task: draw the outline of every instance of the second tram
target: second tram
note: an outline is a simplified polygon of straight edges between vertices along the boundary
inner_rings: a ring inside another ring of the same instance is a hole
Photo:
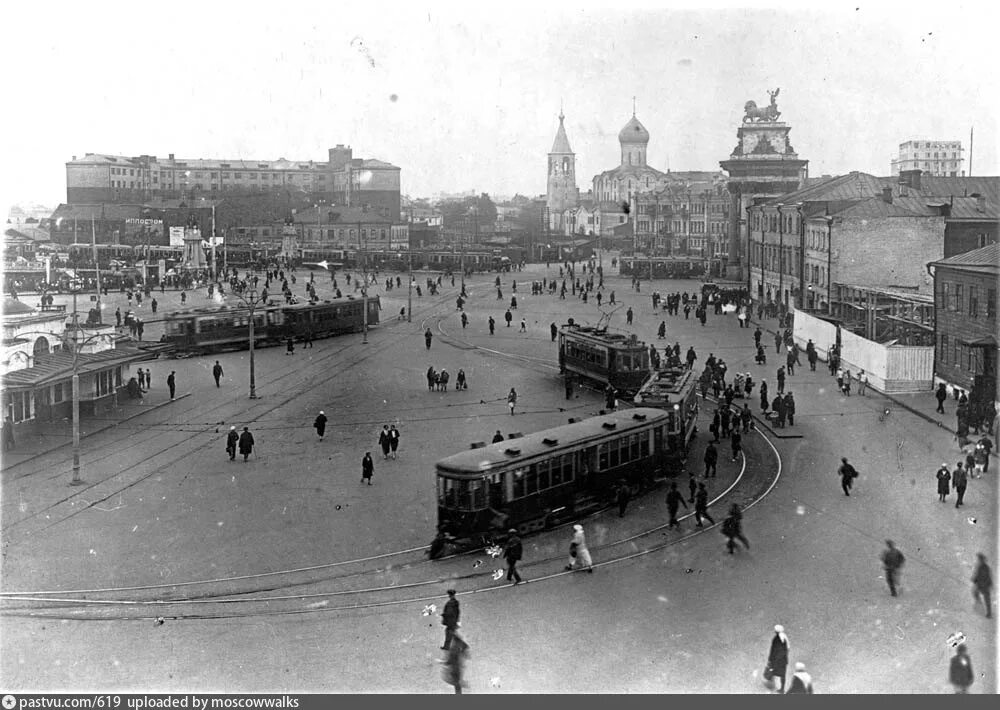
[[[637,407],[653,407],[665,410],[668,415],[669,444],[667,448],[670,453],[672,463],[676,465],[685,460],[690,442],[697,431],[697,419],[699,408],[699,401],[697,395],[697,379],[693,371],[685,368],[663,368],[652,372],[636,394],[633,400]]]
[[[608,332],[606,327],[582,326],[571,321],[559,331],[559,368],[566,378],[579,378],[596,382],[605,386],[609,384],[621,393],[632,394],[639,390],[649,373],[650,362],[647,345],[635,336]]]

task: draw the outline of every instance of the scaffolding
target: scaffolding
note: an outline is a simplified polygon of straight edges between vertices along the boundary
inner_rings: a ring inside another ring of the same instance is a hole
[[[893,342],[900,345],[931,346],[935,345],[934,332],[934,304],[932,296],[901,288],[881,287],[834,283],[833,297],[831,307],[832,315],[841,321],[843,327],[858,335],[879,343]]]

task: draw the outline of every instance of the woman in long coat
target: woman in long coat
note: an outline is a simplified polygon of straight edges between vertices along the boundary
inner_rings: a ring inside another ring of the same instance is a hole
[[[583,527],[578,524],[574,526],[574,534],[571,542],[569,563],[566,567],[567,572],[576,568],[578,564],[586,568],[588,572],[592,573],[593,569],[591,557],[587,546]]]
[[[780,693],[784,691],[785,678],[788,662],[789,644],[788,639],[781,624],[774,627],[775,633],[771,643],[767,664],[769,672],[773,674],[773,678],[776,684],[776,691]]]
[[[249,432],[248,427],[244,427],[243,432],[239,438],[239,451],[243,456],[245,462],[253,451],[254,441],[253,435]]]
[[[944,502],[947,496],[950,492],[950,486],[951,474],[948,469],[946,464],[943,463],[940,469],[936,472],[937,484],[937,490],[940,502]]]
[[[766,413],[769,407],[770,401],[768,395],[768,387],[766,381],[762,380],[759,391],[760,397],[760,404],[762,412]]]

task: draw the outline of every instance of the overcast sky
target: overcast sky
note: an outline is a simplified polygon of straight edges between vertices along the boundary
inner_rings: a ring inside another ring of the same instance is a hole
[[[638,116],[651,134],[647,162],[660,170],[714,170],[734,147],[744,101],[768,102],[767,90],[780,87],[779,108],[792,129],[791,142],[814,176],[858,170],[885,175],[899,143],[914,138],[961,140],[968,156],[969,128],[976,127],[972,173],[998,175],[997,15],[986,3],[824,4],[824,11],[747,4],[741,9],[665,7],[665,3],[575,3],[573,10],[548,2],[442,3],[335,3],[163,3],[20,3],[9,15],[3,31],[5,171],[1,202],[34,201],[55,205],[65,199],[65,161],[89,152],[166,157],[325,160],[327,148],[341,142],[353,147],[355,157],[378,158],[402,167],[402,191],[414,197],[472,189],[497,195],[544,193],[547,161],[562,103],[581,190],[589,188],[593,175],[619,163],[618,131],[630,118],[635,95]]]

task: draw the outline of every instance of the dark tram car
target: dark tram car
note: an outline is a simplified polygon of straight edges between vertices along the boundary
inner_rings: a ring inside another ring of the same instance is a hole
[[[670,416],[666,410],[647,408],[622,410],[459,453],[439,461],[436,466],[439,533],[465,547],[480,545],[515,528],[522,534],[551,527],[610,504],[614,488],[622,478],[638,492],[654,486],[657,478],[677,473],[670,463]]]
[[[693,371],[685,368],[664,368],[652,372],[633,399],[637,407],[653,407],[665,410],[669,416],[668,431],[668,439],[669,463],[675,467],[681,465],[686,458],[690,442],[697,430],[697,419],[699,408],[699,401],[697,395],[697,379]]]
[[[609,332],[604,328],[580,325],[571,322],[561,327],[559,335],[559,368],[565,377],[591,380],[603,386],[610,384],[622,394],[633,394],[639,389],[649,374],[649,353],[646,344],[635,336]]]

